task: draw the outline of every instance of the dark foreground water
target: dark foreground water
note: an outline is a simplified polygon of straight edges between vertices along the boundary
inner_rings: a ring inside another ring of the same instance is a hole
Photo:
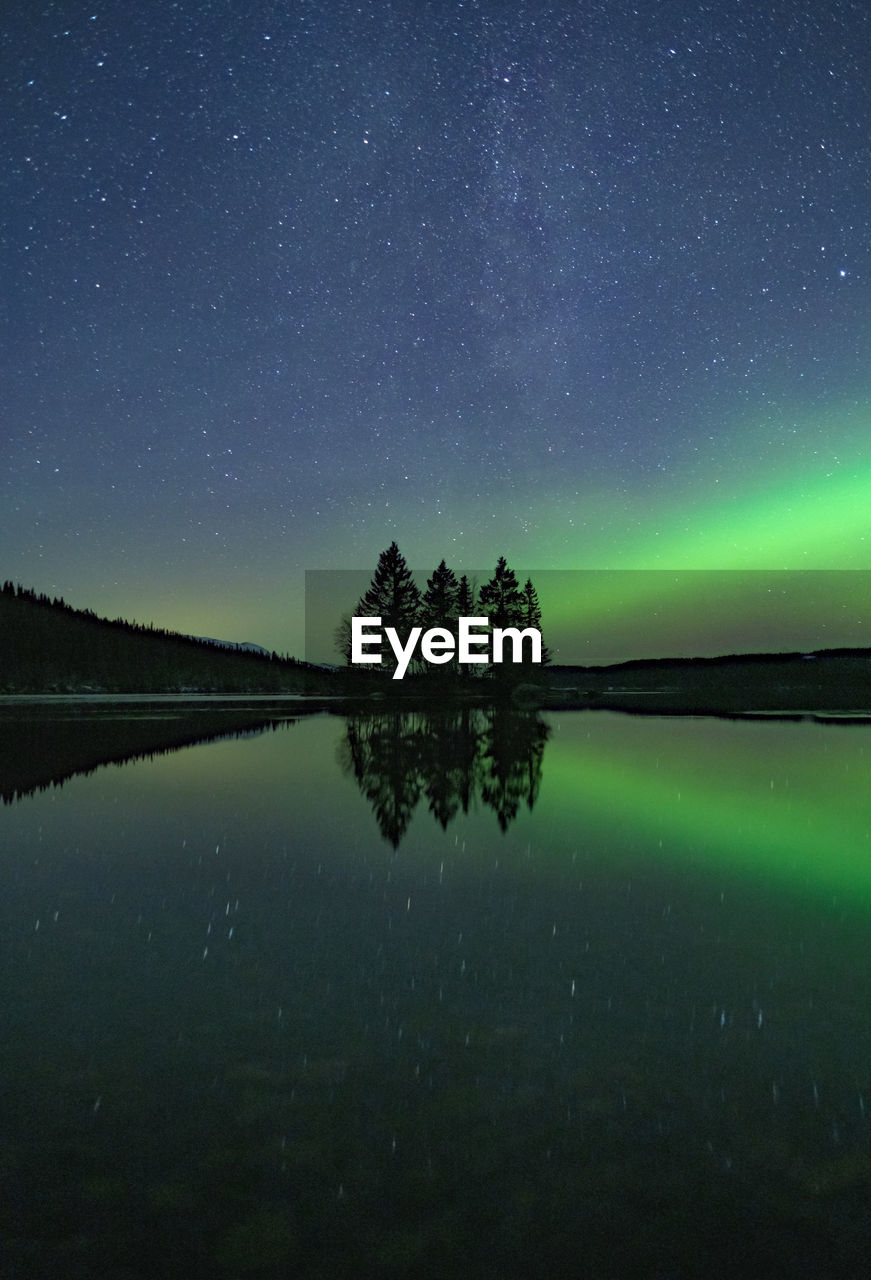
[[[0,1058],[0,1277],[516,1277],[867,1276],[871,1226],[871,726],[624,717],[596,712],[517,717],[470,712],[463,717],[316,716],[75,776],[0,809],[2,1054]],[[66,708],[81,744],[111,712],[79,720]]]

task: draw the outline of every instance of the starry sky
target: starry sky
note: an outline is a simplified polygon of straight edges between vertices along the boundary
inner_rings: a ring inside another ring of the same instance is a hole
[[[871,570],[871,10],[849,0],[529,0],[94,0],[10,0],[0,24],[0,79],[5,127],[0,138],[0,574],[97,612],[302,654],[305,570],[370,568],[394,538],[411,566],[429,571],[443,556],[459,573],[507,559],[519,572],[569,570]],[[594,619],[587,578],[582,592],[548,603],[564,661]],[[637,633],[642,657],[653,578],[626,576],[620,606]],[[706,606],[707,652],[740,649],[741,602],[729,597],[719,636]],[[690,630],[700,610],[684,595],[666,650],[700,650]],[[803,646],[860,642],[832,624]]]

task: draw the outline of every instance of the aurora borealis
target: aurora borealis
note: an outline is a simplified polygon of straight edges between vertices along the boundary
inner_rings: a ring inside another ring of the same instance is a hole
[[[784,590],[783,571],[871,569],[869,428],[871,424],[870,13],[857,2],[667,3],[316,2],[66,3],[9,6],[2,25],[2,391],[0,537],[3,575],[97,612],[302,653],[304,570],[370,568],[394,538],[412,567],[430,570],[444,556],[457,573],[492,565],[502,553],[519,572],[594,570],[732,571],[755,586],[742,605],[727,592],[704,605],[682,587],[658,645],[686,653],[772,646],[861,644],[871,620],[839,571],[820,578],[820,634],[768,630],[753,601]],[[565,660],[614,660],[647,652],[571,650],[572,628],[615,613],[613,581],[597,597],[550,599],[536,579]],[[660,606],[660,576],[628,573],[618,587],[627,627]]]

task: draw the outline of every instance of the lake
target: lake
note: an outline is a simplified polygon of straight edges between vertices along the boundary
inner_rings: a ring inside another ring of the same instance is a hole
[[[5,804],[0,811],[4,1124],[0,1138],[2,1276],[124,1277],[699,1276],[852,1276],[867,1274],[871,1177],[871,725],[791,721],[462,710],[304,714],[292,701],[5,701]]]

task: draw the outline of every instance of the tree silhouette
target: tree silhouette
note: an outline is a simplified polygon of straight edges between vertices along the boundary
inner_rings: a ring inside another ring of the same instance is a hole
[[[425,629],[434,626],[447,626],[459,616],[457,608],[458,586],[454,571],[446,567],[446,563],[443,558],[439,565],[427,582],[426,590],[423,594],[421,604],[420,620]]]
[[[458,619],[487,615],[490,630],[512,628],[541,630],[541,610],[536,591],[529,578],[521,591],[515,572],[508,565],[505,556],[499,556],[492,578],[478,591],[465,574],[459,580],[443,558],[428,580],[422,595],[395,541],[381,555],[368,589],[355,606],[354,617],[380,617],[382,630],[392,626],[404,648],[413,628],[418,625],[423,631],[441,627],[458,639]],[[465,679],[488,674],[507,687],[518,682],[523,668],[525,680],[530,678],[532,663],[527,639],[522,662],[503,661],[468,670],[461,668],[456,651],[447,663],[429,663],[416,653],[411,666],[419,672],[427,666],[432,677],[443,675],[453,681],[461,672]],[[344,614],[334,634],[335,646],[349,664],[351,655],[351,619]],[[382,645],[382,667],[386,670],[392,666],[391,658]],[[542,663],[551,662],[550,653],[542,642]]]
[[[458,586],[454,572],[446,566],[446,562],[443,558],[439,565],[427,582],[426,589],[421,599],[420,622],[425,630],[435,627],[443,628],[453,636],[456,645],[458,633],[457,618],[461,616],[457,608]],[[457,674],[456,651],[447,664],[433,664],[431,669],[436,672],[448,670],[453,676]]]
[[[480,589],[479,603],[482,611],[487,613],[491,626],[504,627],[520,625],[522,617],[522,598],[514,571],[508,567],[505,557],[501,556],[497,562],[493,577]]]
[[[457,590],[457,603],[456,608],[458,617],[469,617],[474,616],[476,604],[476,593],[474,587],[470,584],[465,574],[460,578]]]
[[[527,579],[521,594],[521,616],[520,625],[524,628],[533,628],[541,631],[541,610],[537,594],[531,579]],[[543,666],[551,662],[550,652],[542,639],[541,661]]]
[[[375,572],[368,589],[357,605],[355,616],[366,617],[381,617],[381,628],[393,627],[404,647],[413,626],[417,625],[420,608],[420,593],[405,560],[394,540],[389,548],[381,553]]]
[[[334,641],[335,647],[342,656],[346,665],[350,667],[352,652],[351,623],[351,616],[345,612],[334,632]]]

